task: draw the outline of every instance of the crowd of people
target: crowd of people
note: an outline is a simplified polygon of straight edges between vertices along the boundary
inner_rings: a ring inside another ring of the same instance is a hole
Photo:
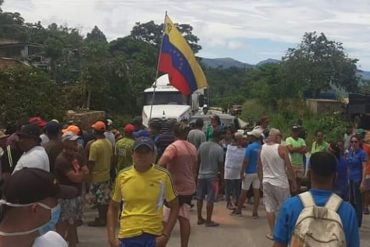
[[[270,231],[265,236],[274,242],[274,246],[300,246],[306,235],[318,235],[322,237],[322,232],[305,232],[309,227],[298,226],[297,222],[304,213],[310,216],[306,208],[327,208],[339,216],[343,232],[336,233],[346,246],[359,246],[358,228],[361,227],[363,214],[369,214],[370,168],[368,161],[370,146],[365,143],[365,130],[349,128],[341,141],[327,143],[323,130],[316,130],[311,149],[306,145],[304,128],[298,124],[291,126],[291,135],[284,139],[280,130],[269,127],[269,117],[264,117],[250,130],[238,130],[231,126],[223,126],[218,115],[212,115],[208,126],[199,118],[194,122],[152,119],[146,129],[138,116],[120,129],[113,129],[113,120],[107,119],[93,123],[89,129],[83,129],[73,122],[63,124],[55,119],[48,122],[39,117],[33,117],[19,128],[12,128],[0,133],[1,177],[1,197],[0,246],[76,246],[79,241],[77,229],[83,222],[84,209],[88,207],[96,209],[98,216],[87,225],[93,227],[107,227],[109,245],[117,247],[147,246],[166,246],[175,224],[179,222],[181,240],[180,247],[188,247],[191,232],[190,213],[196,199],[197,224],[212,228],[220,225],[212,219],[215,202],[225,200],[225,207],[230,210],[231,215],[241,215],[247,201],[253,204],[251,215],[257,220],[260,201],[262,195]],[[206,199],[206,215],[201,214]],[[325,229],[330,232],[336,227]],[[116,233],[118,222],[120,230]]]

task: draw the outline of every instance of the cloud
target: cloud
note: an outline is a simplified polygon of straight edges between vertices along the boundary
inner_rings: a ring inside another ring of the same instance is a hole
[[[41,21],[45,26],[54,22],[80,28],[83,33],[89,32],[96,24],[105,34],[109,40],[128,35],[135,22],[145,22],[153,20],[157,23],[162,23],[166,9],[174,22],[192,24],[195,33],[200,39],[200,44],[203,48],[202,53],[223,55],[227,52],[233,56],[235,50],[242,49],[246,51],[244,61],[254,60],[269,52],[278,53],[273,47],[253,52],[253,44],[248,43],[248,39],[257,39],[269,41],[271,46],[278,43],[283,55],[289,46],[300,42],[304,33],[313,31],[324,32],[328,38],[342,42],[350,56],[359,57],[361,65],[370,69],[369,53],[370,39],[369,25],[370,21],[370,5],[367,0],[338,1],[326,0],[260,0],[240,1],[210,0],[78,0],[6,0],[2,8],[6,11],[18,11],[29,22]],[[217,50],[223,51],[217,54]]]

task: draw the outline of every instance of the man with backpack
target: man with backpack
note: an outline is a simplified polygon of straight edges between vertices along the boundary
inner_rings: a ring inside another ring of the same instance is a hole
[[[284,247],[289,245],[290,247],[307,246],[313,246],[318,247],[322,246],[329,247],[334,247],[347,246],[356,247],[360,246],[358,226],[355,212],[351,205],[332,192],[335,183],[336,169],[336,159],[332,154],[324,152],[319,152],[312,155],[310,159],[310,164],[309,175],[311,182],[312,189],[308,192],[302,193],[287,200],[283,205],[278,216],[274,230],[274,243],[273,247]]]

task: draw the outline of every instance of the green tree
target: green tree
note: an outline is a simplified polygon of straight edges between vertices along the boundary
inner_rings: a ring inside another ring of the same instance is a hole
[[[0,90],[0,122],[4,124],[8,123],[17,124],[25,123],[29,116],[38,115],[46,119],[58,118],[61,119],[64,114],[64,106],[61,100],[57,84],[51,80],[46,73],[37,69],[27,66],[21,65],[10,69],[0,70],[0,86],[3,90]]]
[[[111,103],[110,103],[112,110],[121,114],[124,113],[139,114],[141,109],[143,90],[151,85],[154,80],[157,57],[155,48],[151,45],[143,41],[133,39],[133,38],[129,36],[124,38],[120,38],[109,43],[111,53],[113,57],[109,76]]]
[[[102,31],[96,26],[95,25],[91,32],[87,34],[85,41],[86,42],[93,42],[100,43],[98,42],[107,43],[107,41],[106,37]]]
[[[13,39],[21,41],[26,41],[27,37],[27,35],[23,17],[21,17],[20,13],[16,12],[12,13],[13,12],[6,12],[0,11],[0,38]]]
[[[159,25],[152,21],[144,23],[136,22],[131,32],[130,36],[137,40],[141,40],[155,46],[158,50],[160,45],[163,34],[163,23]],[[199,38],[192,33],[193,29],[192,25],[186,24],[176,24],[175,24],[189,44],[194,53],[194,54],[200,51],[202,47],[198,44]]]
[[[358,60],[349,58],[345,52],[342,43],[329,40],[322,32],[319,36],[316,32],[311,32],[309,33],[305,33],[302,41],[297,48],[289,48],[283,59],[284,78],[291,83],[300,85],[301,89],[310,91],[317,97],[321,91],[330,89],[334,87],[342,88],[349,91],[353,90],[357,88],[358,80],[356,76],[357,67],[356,64]]]
[[[109,86],[107,79],[107,72],[109,69],[111,63],[110,60],[110,56],[108,44],[106,41],[105,36],[97,27],[95,27],[91,32],[87,34],[87,37],[84,41],[82,50],[81,55],[81,81],[83,84],[87,95],[87,99],[85,107],[89,110],[92,105],[96,109],[100,108],[104,108],[106,101],[102,96],[107,93]]]

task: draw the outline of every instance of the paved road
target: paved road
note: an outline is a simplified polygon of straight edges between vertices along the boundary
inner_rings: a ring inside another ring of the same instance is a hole
[[[192,232],[189,245],[191,247],[196,247],[200,246],[205,247],[222,247],[226,246],[231,247],[242,247],[240,246],[257,247],[272,246],[272,242],[265,238],[265,235],[268,231],[268,227],[264,209],[261,205],[259,211],[260,217],[254,220],[251,216],[251,206],[248,206],[243,212],[243,216],[229,216],[230,211],[225,208],[225,202],[222,201],[216,204],[214,214],[214,220],[220,224],[220,226],[216,228],[208,228],[204,226],[198,226],[196,223],[196,210],[192,211]],[[99,228],[87,227],[85,225],[79,228],[79,234],[80,242],[79,247],[103,247],[108,246],[106,239],[106,233],[105,228]],[[365,214],[363,227],[361,229],[361,246],[365,247],[370,246],[370,216]],[[167,247],[176,247],[180,246],[180,239],[178,225],[176,225],[169,243]],[[90,220],[96,216],[95,212],[88,210],[85,215],[86,221]]]

